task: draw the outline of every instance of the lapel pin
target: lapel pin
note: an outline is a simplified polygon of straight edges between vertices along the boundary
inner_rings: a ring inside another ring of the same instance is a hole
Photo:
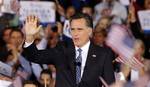
[[[94,55],[93,53],[92,57],[96,57],[95,53]]]

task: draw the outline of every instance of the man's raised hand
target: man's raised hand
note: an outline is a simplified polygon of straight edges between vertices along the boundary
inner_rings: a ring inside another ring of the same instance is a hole
[[[26,19],[24,29],[25,27],[25,32],[26,36],[33,36],[34,35],[40,31],[41,27],[42,26],[38,25],[38,18],[35,16],[28,16]]]

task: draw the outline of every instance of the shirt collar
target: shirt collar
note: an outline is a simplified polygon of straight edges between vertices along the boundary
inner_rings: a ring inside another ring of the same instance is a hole
[[[88,48],[89,50],[90,42],[89,40],[84,46],[80,47],[82,50],[82,51],[86,51]],[[75,46],[76,51],[80,48],[76,46]]]

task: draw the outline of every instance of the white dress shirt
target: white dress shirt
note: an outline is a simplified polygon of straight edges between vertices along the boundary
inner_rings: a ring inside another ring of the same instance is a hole
[[[48,42],[46,38],[42,38],[41,40],[36,46],[38,50],[42,50],[46,49],[46,48]],[[33,42],[34,44],[34,39],[33,41],[29,43],[27,42],[25,42],[24,47],[25,48],[29,47]]]
[[[81,70],[81,77],[82,77],[84,70],[87,58],[88,54],[89,47],[90,45],[90,41],[88,41],[82,48],[81,46],[82,51],[81,55],[82,53],[82,57]],[[80,47],[75,47],[76,51],[76,59],[79,55],[79,52],[77,51],[79,48]]]
[[[23,47],[26,48],[30,46],[34,41],[33,41],[29,43],[27,42],[26,41]]]

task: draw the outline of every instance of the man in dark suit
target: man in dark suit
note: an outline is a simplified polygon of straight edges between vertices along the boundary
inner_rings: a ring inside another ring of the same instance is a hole
[[[66,45],[62,44],[59,44],[59,46],[55,48],[46,50],[37,50],[36,45],[32,44],[34,40],[34,34],[38,32],[39,32],[40,27],[37,26],[37,18],[33,16],[28,17],[26,21],[25,28],[26,38],[24,46],[24,52],[30,61],[43,64],[43,63],[47,64],[52,63],[55,65],[56,69],[56,87],[101,87],[102,84],[99,78],[100,77],[101,77],[109,84],[110,84],[115,81],[114,80],[114,75],[111,60],[112,55],[111,54],[107,49],[101,47],[95,46],[90,40],[91,35],[92,37],[92,22],[91,18],[87,15],[86,14],[78,13],[73,16],[70,21],[71,25],[71,28],[72,42]]]

